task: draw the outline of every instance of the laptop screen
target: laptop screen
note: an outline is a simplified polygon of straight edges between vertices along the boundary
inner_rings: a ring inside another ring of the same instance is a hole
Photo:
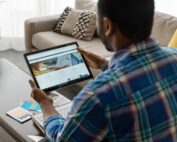
[[[49,91],[74,83],[93,77],[88,67],[85,62],[84,58],[83,57],[77,50],[77,43],[69,43],[71,44],[67,44],[52,48],[51,48],[47,50],[32,53],[28,54],[25,55],[28,65],[35,80],[39,88],[45,91]]]

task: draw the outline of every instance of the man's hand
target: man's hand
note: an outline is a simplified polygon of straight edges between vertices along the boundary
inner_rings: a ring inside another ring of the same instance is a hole
[[[44,91],[40,90],[32,80],[29,80],[30,85],[32,89],[32,91],[31,95],[33,99],[37,101],[38,103],[42,104],[49,103],[47,104],[52,104],[53,106],[53,101],[51,97],[49,96],[47,96],[47,95]]]
[[[31,95],[34,99],[35,100],[39,103],[40,103],[43,114],[44,121],[45,120],[46,120],[50,117],[54,115],[59,115],[57,111],[54,109],[53,105],[53,101],[51,97],[50,96],[46,96],[48,95],[43,91],[38,88],[37,87],[35,83],[31,80],[29,80],[30,85],[32,89],[32,91]]]
[[[93,53],[86,51],[85,50],[81,48],[77,48],[78,51],[84,56],[86,61],[89,66],[90,67],[94,69],[101,69],[102,65],[103,65],[108,62],[107,61],[107,60]]]

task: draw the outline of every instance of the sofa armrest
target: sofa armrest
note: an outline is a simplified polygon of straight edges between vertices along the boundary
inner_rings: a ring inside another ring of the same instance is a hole
[[[59,17],[59,15],[56,15],[52,16],[48,16],[35,18],[29,19],[25,21],[25,47],[27,52],[31,52],[33,49],[34,48],[32,44],[32,38],[33,34],[40,32],[49,31],[51,31]]]
[[[177,18],[170,15],[158,12],[155,12],[154,19],[154,23],[152,32],[151,37],[156,38],[158,39],[161,45],[167,47],[173,35],[177,28]]]

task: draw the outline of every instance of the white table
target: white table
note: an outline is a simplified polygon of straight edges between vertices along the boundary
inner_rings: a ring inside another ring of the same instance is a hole
[[[40,136],[40,132],[33,124],[32,120],[25,122],[27,123],[21,124],[6,115],[6,112],[20,105],[20,102],[24,100],[32,100],[31,95],[30,97],[31,91],[31,90],[30,86],[28,82],[29,79],[32,79],[31,76],[20,69],[12,63],[7,60],[3,59],[0,59],[0,126],[10,135],[17,141],[20,142],[33,142],[32,140],[27,137],[27,135],[31,135]],[[63,94],[67,97],[71,99],[80,91],[81,87],[77,85],[72,85],[58,90],[59,92]],[[79,84],[84,86],[86,82],[81,82],[83,83]]]

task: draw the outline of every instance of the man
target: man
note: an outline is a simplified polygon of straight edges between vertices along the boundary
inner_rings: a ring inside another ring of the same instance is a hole
[[[44,115],[45,121],[44,125],[46,134],[51,141],[74,142],[93,142],[106,140],[112,142],[177,142],[177,50],[166,48],[161,48],[157,41],[149,38],[152,27],[154,11],[154,0],[98,0],[98,31],[100,38],[103,42],[107,50],[115,52],[115,53],[108,65],[105,59],[99,57],[93,53],[89,53],[82,49],[78,49],[85,57],[90,66],[94,68],[101,68],[106,70],[102,73],[85,87],[74,99],[72,108],[66,120],[61,117],[55,110],[52,105],[52,99],[36,87],[33,81],[30,81],[32,89],[32,97],[41,104],[42,110]]]

